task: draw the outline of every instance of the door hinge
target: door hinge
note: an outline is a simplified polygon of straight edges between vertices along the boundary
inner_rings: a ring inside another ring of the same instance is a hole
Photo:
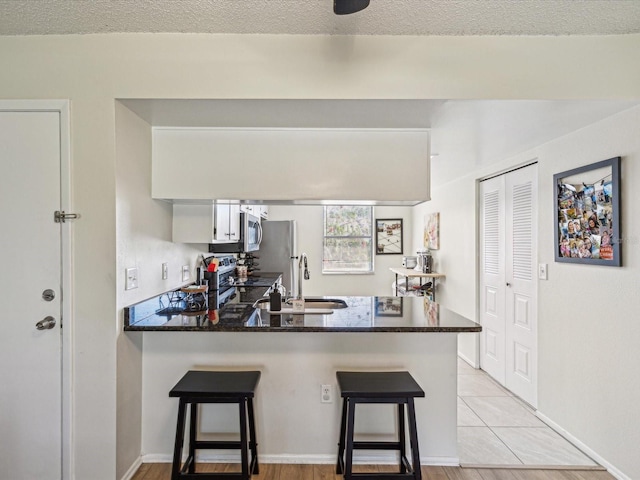
[[[71,220],[80,219],[80,214],[65,213],[65,211],[55,211],[54,214],[54,219],[55,223],[65,223],[66,220]]]

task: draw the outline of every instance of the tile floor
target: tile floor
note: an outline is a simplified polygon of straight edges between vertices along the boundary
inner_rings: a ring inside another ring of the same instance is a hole
[[[595,467],[596,463],[536,417],[530,406],[502,387],[483,371],[472,368],[464,361],[458,358],[458,437],[459,457],[462,465],[513,465],[548,466],[572,466]]]

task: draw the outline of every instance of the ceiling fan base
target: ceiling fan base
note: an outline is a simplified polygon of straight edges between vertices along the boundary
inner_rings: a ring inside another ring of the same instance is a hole
[[[343,15],[355,13],[364,9],[369,6],[371,0],[334,0],[334,13],[338,15]]]

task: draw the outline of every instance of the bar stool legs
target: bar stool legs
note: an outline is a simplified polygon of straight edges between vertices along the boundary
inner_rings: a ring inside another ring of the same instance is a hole
[[[253,402],[249,399],[242,399],[237,401],[239,409],[240,427],[240,441],[208,441],[198,440],[196,435],[197,431],[198,405],[202,403],[237,403],[230,400],[211,399],[201,398],[196,399],[186,398],[180,398],[171,479],[176,480],[183,478],[197,478],[202,480],[232,478],[247,480],[254,474],[259,474],[258,456],[253,408]],[[241,454],[241,473],[196,473],[195,454],[198,449],[239,449]],[[184,444],[187,404],[190,404],[189,435],[188,457],[182,465],[182,455]]]
[[[169,393],[169,397],[179,397],[179,402],[171,480],[188,479],[213,480],[249,480],[252,474],[259,474],[259,469],[253,403],[253,398],[260,376],[260,372],[225,372],[189,371]],[[240,435],[240,441],[217,441],[197,440],[198,404],[238,404]],[[241,459],[241,472],[196,473],[196,451],[203,449],[240,449]],[[186,461],[182,464],[186,423],[186,412],[188,404],[190,407],[188,455]]]
[[[249,467],[249,471],[253,474],[259,474],[259,468],[257,447],[257,443],[255,439],[255,427],[254,416],[253,401],[252,397],[247,399],[248,405],[248,412],[249,430],[250,434],[249,439],[249,447],[252,453],[250,466]]]
[[[342,474],[345,480],[360,479],[366,480],[383,479],[422,479],[419,452],[414,397],[424,397],[424,392],[407,372],[337,372],[338,381],[343,399],[337,461],[336,466],[336,474]],[[357,404],[397,404],[397,425],[398,437],[397,441],[354,441],[355,411]],[[399,452],[399,471],[395,473],[374,474],[353,472],[353,452],[360,449],[369,450],[394,450]],[[406,456],[406,427],[408,429],[412,461],[410,464]]]

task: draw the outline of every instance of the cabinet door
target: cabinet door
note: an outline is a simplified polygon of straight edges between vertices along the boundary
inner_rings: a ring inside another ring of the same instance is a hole
[[[240,204],[226,204],[222,203],[216,205],[216,216],[215,223],[216,227],[215,232],[215,242],[234,242],[240,240]]]
[[[229,219],[229,224],[228,228],[229,236],[229,240],[234,241],[240,241],[240,205],[233,205],[229,205],[229,209],[228,213]]]
[[[220,242],[231,241],[230,222],[230,204],[217,204],[215,208],[215,235],[214,237],[216,241]]]

